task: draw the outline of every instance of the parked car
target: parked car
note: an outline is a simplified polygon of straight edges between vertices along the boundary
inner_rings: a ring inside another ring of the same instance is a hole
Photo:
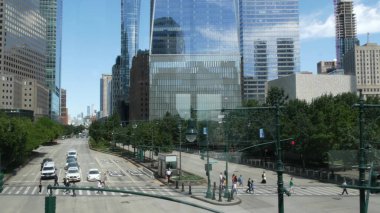
[[[81,181],[81,177],[79,168],[77,167],[69,167],[67,170],[66,175],[66,179],[70,182],[76,182]]]
[[[53,162],[53,159],[51,158],[44,158],[41,163],[41,166],[40,171],[41,171],[43,167],[46,162]]]
[[[55,178],[56,174],[56,170],[55,163],[53,162],[46,162],[43,167],[41,171],[41,179],[48,179]]]
[[[95,181],[100,180],[101,176],[101,174],[98,169],[94,168],[93,168],[89,170],[88,173],[87,177],[87,181]]]

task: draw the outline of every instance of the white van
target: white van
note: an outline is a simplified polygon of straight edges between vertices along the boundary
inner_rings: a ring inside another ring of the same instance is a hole
[[[46,179],[55,178],[56,174],[56,170],[55,163],[53,162],[46,162],[43,167],[41,171],[41,179]]]

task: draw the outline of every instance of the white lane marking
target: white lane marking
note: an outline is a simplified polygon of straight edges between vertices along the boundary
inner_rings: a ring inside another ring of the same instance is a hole
[[[58,195],[60,190],[58,189],[56,189],[54,193],[56,194],[54,195]]]
[[[2,193],[4,193],[10,188],[6,186],[3,190]]]
[[[87,195],[90,195],[91,193],[91,191],[87,190]]]
[[[37,186],[35,186],[31,194],[35,194],[36,190],[37,190]]]
[[[22,189],[23,191],[24,187],[20,187],[16,192],[15,194],[19,194],[21,191]]]
[[[11,194],[15,189],[15,187],[9,187],[11,188],[8,192],[7,194]]]
[[[83,191],[81,190],[77,190],[79,191],[79,195],[82,195],[83,193]]]
[[[26,195],[28,192],[30,188],[30,186],[28,186],[25,190],[23,194]]]
[[[146,193],[146,191],[141,187],[137,187],[142,193]]]
[[[170,195],[173,196],[175,194],[173,193],[168,189],[164,188],[162,189]]]
[[[137,182],[132,178],[133,177],[128,174],[130,173],[126,171],[121,168],[116,162],[112,161],[115,165],[129,177],[132,181],[133,183]]]

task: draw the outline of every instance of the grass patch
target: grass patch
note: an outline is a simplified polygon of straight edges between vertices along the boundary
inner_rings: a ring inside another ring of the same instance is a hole
[[[183,171],[182,172],[181,181],[205,181],[205,178],[202,177],[194,174]],[[175,180],[179,180],[179,176],[175,176],[171,178],[173,179],[171,180],[177,181]]]

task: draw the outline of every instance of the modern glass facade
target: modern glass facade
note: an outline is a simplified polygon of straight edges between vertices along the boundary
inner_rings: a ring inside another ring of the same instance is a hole
[[[241,105],[241,61],[239,51],[237,9],[237,1],[225,0],[214,1],[202,0],[189,0],[185,1],[169,0],[154,0],[152,6],[150,69],[149,114],[150,119],[161,118],[168,112],[172,114],[178,114],[185,119],[190,117],[190,109],[210,109],[233,108]]]
[[[40,11],[41,15],[45,18],[46,22],[46,28],[47,58],[46,67],[45,71],[46,79],[46,83],[49,88],[50,92],[49,97],[49,111],[51,119],[59,120],[60,112],[60,100],[61,78],[61,57],[62,35],[62,0],[40,0]]]
[[[128,102],[129,97],[130,77],[130,70],[132,66],[132,61],[133,57],[137,54],[138,48],[138,40],[139,24],[140,8],[141,4],[140,0],[121,0],[121,68],[120,80],[123,92],[122,96],[124,102]]]
[[[244,85],[243,90],[243,98],[246,100],[254,99],[260,101],[265,101],[266,85],[267,81],[291,74],[300,70],[300,55],[299,32],[299,10],[298,6],[299,0],[239,0],[240,52],[242,56],[243,64]]]

